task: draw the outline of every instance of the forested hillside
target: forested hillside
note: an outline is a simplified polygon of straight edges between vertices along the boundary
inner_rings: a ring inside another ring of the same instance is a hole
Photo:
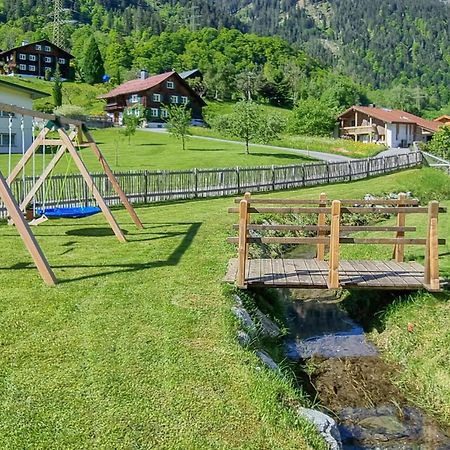
[[[320,65],[333,67],[336,73],[345,74],[367,88],[382,90],[375,95],[376,100],[417,111],[425,108],[437,110],[450,102],[450,3],[437,0],[326,0],[209,0],[66,0],[66,45],[77,57],[81,56],[82,38],[93,31],[106,61],[106,68],[112,76],[127,77],[126,72],[146,66],[152,72],[173,68],[187,69],[196,66],[211,72],[240,72],[248,62],[250,71],[270,72],[271,68],[266,66],[267,58],[243,57],[241,67],[231,69],[233,62],[226,64],[227,57],[233,59],[222,47],[219,51],[226,59],[220,60],[206,37],[198,38],[197,31],[205,27],[236,28],[242,32],[268,36],[279,35],[292,45],[289,50],[292,54],[308,55]],[[3,0],[0,4],[0,29],[0,48],[7,48],[19,43],[24,38],[31,40],[51,35],[52,0]],[[209,56],[190,58],[182,55],[193,51],[200,44],[199,50],[206,50]],[[233,46],[232,39],[241,39],[240,35],[230,34],[228,46]],[[154,38],[163,32],[167,33],[161,42]],[[274,45],[288,46],[279,39]]]

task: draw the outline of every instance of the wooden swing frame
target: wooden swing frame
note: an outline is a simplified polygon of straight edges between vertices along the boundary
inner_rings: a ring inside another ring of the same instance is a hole
[[[16,226],[40,273],[45,282],[50,285],[56,284],[56,279],[26,220],[23,215],[28,205],[66,152],[71,156],[90,191],[115,235],[120,242],[126,242],[125,236],[79,154],[76,149],[82,147],[91,149],[124,207],[137,227],[142,229],[143,225],[116,178],[98,146],[84,122],[77,120],[31,110],[8,104],[0,103],[0,111],[47,120],[43,129],[23,155],[6,180],[0,171],[0,196],[4,203],[13,222]],[[19,175],[36,152],[42,145],[60,146],[53,157],[22,202],[18,204],[11,191],[10,186]],[[69,135],[64,128],[65,124],[75,127],[73,132]],[[52,131],[56,131],[60,136],[56,139],[46,137]]]

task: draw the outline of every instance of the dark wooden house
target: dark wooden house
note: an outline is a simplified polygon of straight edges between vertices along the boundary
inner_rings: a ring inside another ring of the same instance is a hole
[[[107,101],[105,108],[106,113],[112,117],[116,123],[121,123],[124,112],[127,108],[132,108],[138,106],[143,107],[146,113],[148,123],[164,123],[168,115],[167,107],[170,105],[185,105],[192,110],[192,119],[203,119],[202,110],[206,104],[202,98],[190,87],[188,83],[181,78],[179,74],[173,71],[149,77],[145,71],[142,71],[139,79],[129,81],[117,87],[108,93],[98,97]]]
[[[23,42],[22,45],[2,52],[0,52],[0,69],[4,74],[8,75],[12,74],[17,75],[35,77],[44,77],[49,70],[52,77],[58,64],[59,65],[62,79],[72,79],[72,71],[70,67],[70,60],[74,58],[71,54],[53,44],[48,40],[43,40],[31,43]]]

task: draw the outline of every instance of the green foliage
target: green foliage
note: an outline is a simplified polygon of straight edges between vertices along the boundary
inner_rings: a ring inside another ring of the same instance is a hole
[[[82,64],[82,75],[85,82],[92,85],[101,82],[104,74],[104,66],[103,59],[96,41],[95,37],[91,36],[85,45],[83,57],[81,64]]]
[[[66,104],[56,108],[54,111],[56,115],[75,119],[80,120],[84,120],[86,119],[86,115],[84,110],[81,106],[71,105]]]
[[[139,105],[131,107],[124,110],[123,117],[123,123],[124,127],[119,132],[128,138],[128,144],[131,145],[131,137],[135,135],[138,127],[141,122],[144,118],[144,112],[143,108]]]
[[[433,136],[432,140],[427,146],[427,148],[430,152],[447,160],[450,160],[450,126],[446,125],[438,130]]]
[[[300,100],[296,107],[294,108],[293,113],[290,119],[289,127],[289,131],[295,134],[318,136],[330,136],[334,131],[336,123],[336,111],[325,104],[322,101],[312,98],[304,100]]]
[[[62,105],[63,99],[62,85],[61,74],[60,70],[59,65],[57,65],[56,70],[54,76],[52,94],[55,107],[59,107]]]
[[[190,126],[192,114],[190,109],[183,105],[171,105],[167,108],[168,112],[168,117],[166,121],[168,126],[169,133],[173,136],[182,141],[182,149],[185,150],[186,148],[186,141],[190,134]]]

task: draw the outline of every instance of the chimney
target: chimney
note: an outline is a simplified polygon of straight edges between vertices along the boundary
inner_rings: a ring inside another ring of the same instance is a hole
[[[147,70],[143,69],[140,72],[140,79],[144,80],[147,79],[149,74]]]

